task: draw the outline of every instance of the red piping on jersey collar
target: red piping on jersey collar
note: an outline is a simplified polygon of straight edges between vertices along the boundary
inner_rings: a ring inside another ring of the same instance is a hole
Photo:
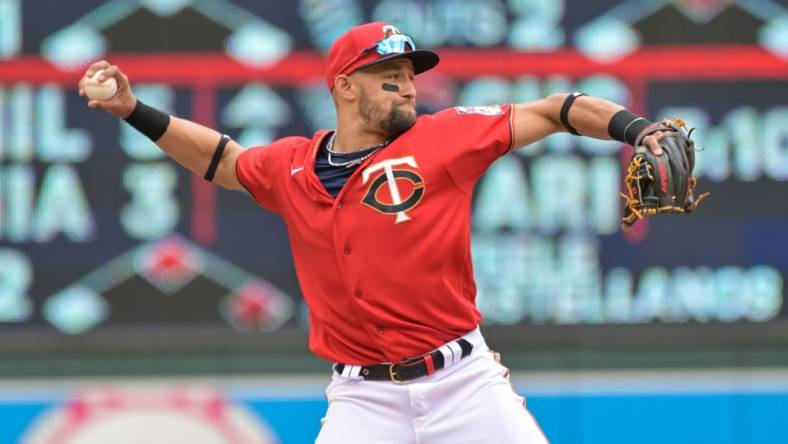
[[[317,176],[315,169],[317,154],[319,147],[322,146],[323,141],[327,135],[332,132],[329,130],[323,130],[317,132],[312,139],[309,155],[305,162],[305,172],[308,178],[310,185],[318,192],[329,199],[334,200],[334,198],[327,192]]]
[[[318,131],[312,141],[311,152],[310,156],[307,162],[308,166],[311,166],[313,171],[316,163],[317,153],[319,148],[322,144],[326,136],[333,132],[330,130],[321,130],[323,131]]]

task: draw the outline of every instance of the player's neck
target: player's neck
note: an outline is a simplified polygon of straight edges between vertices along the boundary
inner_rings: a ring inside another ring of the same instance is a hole
[[[384,143],[388,140],[383,132],[375,132],[369,131],[351,123],[343,125],[341,121],[337,129],[335,138],[333,142],[332,151],[346,153],[358,151],[377,145]]]

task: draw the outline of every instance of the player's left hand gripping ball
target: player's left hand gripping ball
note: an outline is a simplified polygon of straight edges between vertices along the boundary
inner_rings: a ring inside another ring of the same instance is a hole
[[[693,130],[688,130],[681,119],[666,119],[661,122],[649,126],[638,135],[635,145],[635,151],[632,157],[624,180],[627,193],[622,195],[626,202],[622,224],[622,230],[627,231],[638,219],[662,213],[688,213],[694,210],[709,193],[695,195],[697,180],[692,174],[695,162],[695,152],[694,143],[690,137]],[[642,144],[644,138],[659,131],[663,133],[657,142],[663,151],[659,156]]]

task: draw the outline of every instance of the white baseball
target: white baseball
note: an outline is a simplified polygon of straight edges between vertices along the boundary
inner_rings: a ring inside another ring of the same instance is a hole
[[[84,93],[92,100],[100,100],[102,101],[107,100],[114,96],[117,90],[117,81],[112,77],[108,78],[102,82],[99,82],[98,77],[102,74],[104,70],[99,70],[84,83]]]

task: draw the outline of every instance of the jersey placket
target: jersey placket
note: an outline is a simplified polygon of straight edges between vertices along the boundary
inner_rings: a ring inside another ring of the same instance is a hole
[[[355,187],[363,170],[377,157],[378,153],[365,160],[349,178],[338,194],[334,201],[333,208],[332,228],[335,256],[340,274],[340,278],[345,289],[345,297],[350,299],[350,304],[368,336],[379,350],[384,354],[387,347],[385,339],[385,327],[370,316],[370,312],[366,306],[368,299],[364,294],[363,281],[366,255],[358,237],[357,220],[358,212],[363,210],[361,203],[360,192]]]

